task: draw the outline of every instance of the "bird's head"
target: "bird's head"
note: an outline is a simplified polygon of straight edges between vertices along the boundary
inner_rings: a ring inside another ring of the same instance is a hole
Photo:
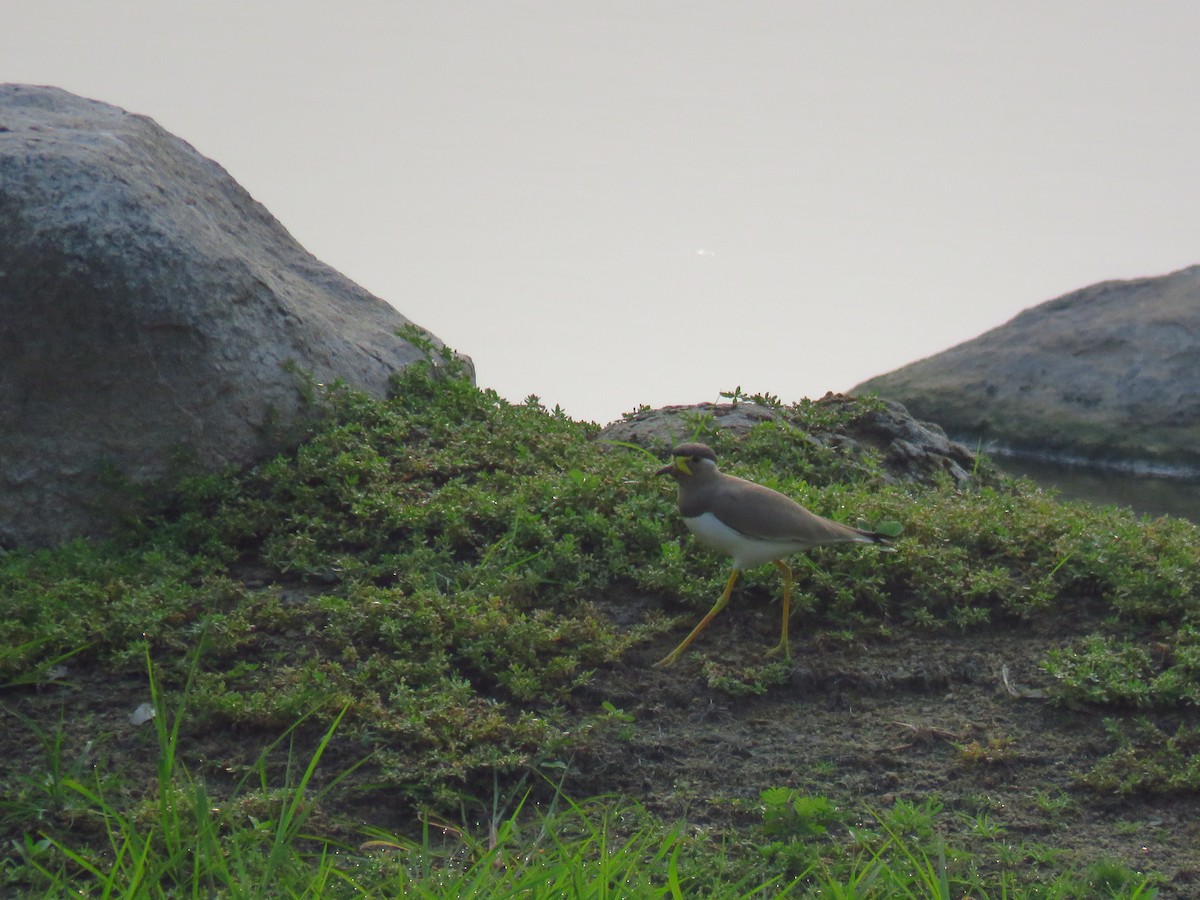
[[[716,472],[716,456],[713,450],[706,445],[698,443],[687,443],[675,447],[671,452],[671,462],[657,471],[657,475],[670,475],[678,480],[708,475]]]

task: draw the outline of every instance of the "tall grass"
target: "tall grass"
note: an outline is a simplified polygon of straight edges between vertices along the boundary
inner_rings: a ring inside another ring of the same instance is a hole
[[[264,749],[226,801],[216,802],[202,778],[194,777],[179,760],[180,737],[200,653],[193,653],[187,683],[170,708],[156,677],[153,663],[147,653],[146,666],[153,710],[155,778],[142,802],[130,803],[115,781],[83,766],[65,764],[61,737],[39,734],[52,773],[70,772],[54,780],[60,805],[80,810],[99,825],[96,843],[71,845],[56,836],[28,837],[21,849],[31,894],[50,896],[83,895],[109,898],[230,896],[250,898],[276,896],[280,884],[308,885],[298,895],[321,896],[310,888],[326,881],[335,870],[312,862],[309,843],[318,845],[317,859],[329,859],[330,841],[305,833],[310,812],[356,765],[329,780],[319,791],[312,791],[313,777],[345,711],[335,718],[306,762],[289,753],[281,787],[272,789],[267,762],[278,746],[305,723],[300,718],[275,742]],[[239,801],[253,794],[266,801],[272,815],[261,819],[243,814]]]

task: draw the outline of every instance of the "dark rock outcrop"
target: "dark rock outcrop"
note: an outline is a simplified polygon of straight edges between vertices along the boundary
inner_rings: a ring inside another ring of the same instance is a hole
[[[902,404],[892,401],[884,401],[881,408],[868,410],[838,432],[830,435],[825,442],[835,447],[841,442],[874,448],[881,456],[883,467],[893,480],[929,484],[945,474],[958,487],[966,487],[979,468],[976,454],[962,444],[949,439],[939,425],[915,419]],[[853,398],[830,394],[819,402],[838,403],[853,402]]]
[[[835,429],[807,432],[789,423],[785,414],[770,407],[753,403],[723,404],[704,403],[643,410],[605,426],[597,436],[597,440],[625,442],[663,452],[693,435],[696,421],[702,421],[706,432],[718,431],[736,435],[745,433],[755,426],[768,422],[793,431],[797,440],[853,457],[868,449],[878,453],[887,480],[897,482],[932,483],[946,476],[959,487],[966,487],[977,468],[975,455],[966,447],[949,439],[937,425],[916,421],[900,403],[885,401],[876,408],[866,408]],[[855,404],[854,398],[830,393],[816,403],[830,405]]]
[[[396,335],[413,324],[399,312],[307,253],[272,216],[215,163],[147,118],[53,88],[3,84],[0,88],[0,545],[41,545],[105,530],[111,519],[104,499],[113,483],[150,483],[164,478],[181,459],[209,469],[251,461],[282,448],[291,424],[307,415],[299,371],[324,384],[337,378],[379,396],[387,392],[391,373],[425,356],[420,348]]]
[[[658,451],[664,451],[691,438],[698,417],[712,429],[725,431],[732,434],[743,434],[755,426],[767,422],[784,422],[783,417],[771,407],[750,402],[732,403],[704,403],[668,406],[655,409],[645,408],[607,425],[598,433],[597,440],[627,442]]]
[[[973,340],[858,385],[852,394],[873,394],[903,402],[917,417],[938,422],[949,434],[972,444],[980,440],[990,452],[1097,466],[1183,475],[1200,475],[1200,265],[1160,277],[1100,283],[1041,304]]]

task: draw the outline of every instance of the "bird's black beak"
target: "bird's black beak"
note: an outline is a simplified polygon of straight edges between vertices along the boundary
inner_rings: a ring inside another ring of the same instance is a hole
[[[655,475],[676,475],[680,473],[687,475],[691,475],[692,473],[683,457],[675,456],[669,464],[656,471]]]

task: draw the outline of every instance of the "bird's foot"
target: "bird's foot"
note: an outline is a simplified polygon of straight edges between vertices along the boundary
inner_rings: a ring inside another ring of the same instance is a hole
[[[791,660],[791,655],[787,642],[781,642],[766,653],[766,657],[773,657],[780,656],[786,660]]]

